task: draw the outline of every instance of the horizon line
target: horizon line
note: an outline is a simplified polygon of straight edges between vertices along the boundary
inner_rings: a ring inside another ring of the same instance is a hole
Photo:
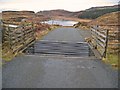
[[[8,9],[5,10],[2,10],[1,8],[0,13],[6,11],[32,11],[36,13],[42,11],[47,11],[58,10],[62,10],[72,12],[79,12],[92,8],[97,7],[95,8],[99,7],[103,7],[116,6],[118,5],[119,6],[120,4],[118,3],[119,4],[110,5],[106,6],[108,5],[102,6],[95,6],[82,10],[70,11],[71,10],[62,9],[58,8],[60,9],[48,9],[36,11],[34,10],[20,10],[14,9],[8,10],[10,9],[6,10]],[[119,7],[118,7],[118,8],[119,8]]]

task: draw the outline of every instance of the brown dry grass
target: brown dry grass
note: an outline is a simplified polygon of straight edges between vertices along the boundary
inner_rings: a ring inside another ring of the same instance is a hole
[[[7,12],[2,12],[2,19],[4,22],[5,23],[9,23],[20,24],[22,19],[31,18],[35,16],[35,14],[31,12],[27,11],[10,11],[12,12],[8,11],[10,12],[5,11]]]
[[[118,12],[114,12],[106,14],[100,17],[99,17],[96,19],[90,22],[89,25],[97,25],[101,26],[114,25],[119,25],[118,21],[118,17],[120,14],[119,10]]]

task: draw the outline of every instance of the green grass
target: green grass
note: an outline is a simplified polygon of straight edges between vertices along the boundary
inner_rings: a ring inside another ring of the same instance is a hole
[[[105,63],[107,63],[111,65],[112,66],[114,67],[112,68],[118,68],[118,54],[112,53],[114,54],[107,53],[105,60],[104,58]]]
[[[13,59],[14,55],[10,52],[9,53],[8,52],[5,56],[3,52],[2,55],[3,53],[2,58],[4,61],[11,61]]]
[[[116,54],[108,54],[107,56],[107,60],[111,63],[109,64],[117,64],[118,66],[118,55]]]

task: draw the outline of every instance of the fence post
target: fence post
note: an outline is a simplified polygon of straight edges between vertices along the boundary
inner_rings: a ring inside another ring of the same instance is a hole
[[[94,40],[95,44],[94,49],[97,49],[97,44],[95,39]],[[93,29],[95,30],[95,34],[98,35],[96,31],[97,30],[94,25]],[[95,36],[96,39],[98,37]],[[96,27],[98,27],[97,25]]]
[[[107,30],[106,33],[106,37],[105,50],[103,56],[105,59],[107,54],[108,41],[108,36],[109,30]]]
[[[7,30],[8,28],[8,33],[9,37],[8,35],[9,41],[9,47],[11,50],[11,40],[10,29],[8,25]]]

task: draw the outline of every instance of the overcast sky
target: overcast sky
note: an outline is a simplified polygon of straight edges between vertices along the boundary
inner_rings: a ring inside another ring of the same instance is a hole
[[[0,0],[0,11],[7,10],[32,10],[36,12],[39,11],[46,10],[61,9],[72,11],[79,11],[87,9],[91,7],[100,6],[107,6],[114,5],[118,4],[119,0]]]

